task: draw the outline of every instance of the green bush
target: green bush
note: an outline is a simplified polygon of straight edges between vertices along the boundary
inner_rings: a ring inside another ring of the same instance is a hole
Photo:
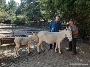
[[[13,23],[14,24],[19,25],[20,23],[20,19],[16,19]]]

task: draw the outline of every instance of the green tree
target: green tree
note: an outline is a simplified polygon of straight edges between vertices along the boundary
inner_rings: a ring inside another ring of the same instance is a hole
[[[8,4],[8,12],[10,15],[10,19],[13,23],[14,21],[16,18],[16,17],[15,13],[17,8],[17,4],[14,0],[10,0],[10,2]]]
[[[41,13],[42,13],[44,18],[48,19],[52,19],[57,15],[61,15],[61,14],[60,1],[62,0],[37,0],[39,1],[41,6],[40,5]]]
[[[78,25],[79,29],[80,36],[84,39],[88,39],[86,38],[90,36],[90,26],[89,28],[90,24],[90,18],[89,20],[90,16],[90,1],[88,0],[73,0],[67,1],[69,0],[65,0],[63,1],[62,2],[62,6],[60,7],[62,12],[63,12],[63,18],[68,21],[68,20],[72,19],[76,20],[76,24]],[[84,32],[84,33],[83,34],[83,32]]]
[[[6,10],[5,12],[6,8],[6,0],[0,0],[0,22],[4,22],[4,20],[7,20],[9,16],[9,14],[7,12]]]
[[[34,20],[35,21],[40,20],[41,17],[40,8],[39,2],[35,1],[31,1],[31,2],[28,0],[27,1],[27,6],[26,10],[28,10],[26,14],[26,16],[27,16],[29,20]]]
[[[41,15],[39,2],[35,0],[21,0],[21,3],[16,12],[18,14],[16,15],[21,15],[25,17],[26,20],[31,21],[39,21],[42,15]]]

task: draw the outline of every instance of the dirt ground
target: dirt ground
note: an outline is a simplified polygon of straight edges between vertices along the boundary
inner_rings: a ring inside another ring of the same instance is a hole
[[[11,46],[5,46],[0,48],[0,66],[3,67],[90,67],[90,45],[82,42],[83,41],[78,40],[77,43],[77,55],[71,55],[71,52],[66,51],[66,48],[68,48],[68,42],[67,40],[63,40],[63,42],[61,44],[61,48],[62,54],[56,53],[55,54],[54,49],[49,50],[49,45],[45,43],[43,43],[43,46],[45,50],[43,53],[42,50],[40,54],[37,53],[36,48],[36,44],[37,44],[36,42],[32,42],[31,47],[31,53],[28,55],[26,46],[22,46],[20,49],[19,54],[20,52],[20,57],[18,58],[14,58],[13,55],[14,50],[13,52],[13,50],[15,45]]]

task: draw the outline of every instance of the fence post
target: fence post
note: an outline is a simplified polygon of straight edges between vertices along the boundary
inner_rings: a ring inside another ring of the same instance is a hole
[[[0,48],[2,44],[2,38],[0,38]]]
[[[14,36],[14,28],[12,23],[12,36]]]

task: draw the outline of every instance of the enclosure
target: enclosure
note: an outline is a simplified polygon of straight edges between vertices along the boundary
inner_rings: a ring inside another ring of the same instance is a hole
[[[0,67],[90,67],[90,0],[53,0],[0,0]],[[47,43],[43,42],[43,46],[45,49],[44,53],[43,50],[39,55],[36,50],[37,42],[32,42],[30,48],[31,48],[31,52],[28,56],[27,49],[27,47],[25,46],[21,46],[20,49],[19,54],[20,52],[20,57],[16,58],[14,58],[14,50],[15,45],[14,41],[15,37],[27,37],[28,35],[32,35],[32,32],[37,33],[40,31],[49,31],[49,26],[51,21],[54,20],[55,20],[55,16],[59,15],[60,17],[60,22],[62,25],[62,30],[65,29],[66,26],[68,26],[68,23],[71,18],[75,23],[75,24],[78,28],[79,32],[79,35],[77,41],[77,54],[75,55],[71,55],[71,52],[66,51],[67,47],[68,49],[69,44],[67,39],[64,39],[61,43],[61,50],[62,54],[55,53],[54,50],[54,49],[49,50],[49,46],[50,47]]]

